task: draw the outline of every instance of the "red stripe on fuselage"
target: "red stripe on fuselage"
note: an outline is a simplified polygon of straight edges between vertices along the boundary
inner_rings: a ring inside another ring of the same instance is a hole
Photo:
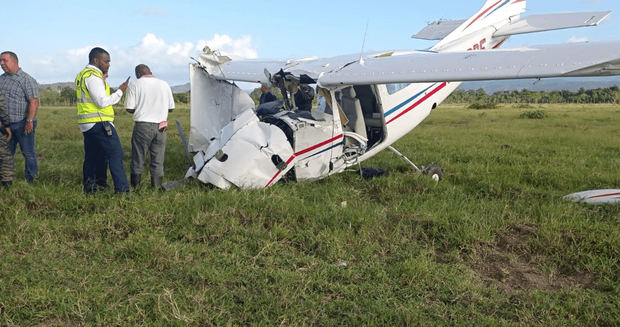
[[[398,118],[402,116],[416,107],[442,89],[447,85],[447,82],[443,82],[443,83],[415,103],[411,106],[404,110],[396,116],[387,122],[386,121],[386,125],[389,124]]]
[[[500,42],[491,49],[495,49],[501,46],[508,38],[506,38]]]
[[[620,193],[611,193],[609,194],[604,194],[590,197],[587,199],[592,199],[604,197],[611,196],[620,196]]]
[[[498,4],[504,0],[500,0],[485,10],[479,15],[471,22],[470,23],[464,30],[465,30],[469,27],[481,17],[493,8]]]
[[[293,160],[296,157],[304,154],[321,147],[327,144],[329,144],[343,137],[343,133],[333,138],[312,146],[293,154],[286,162],[288,166]],[[282,172],[279,170],[266,185],[265,188],[269,186],[279,175]]]

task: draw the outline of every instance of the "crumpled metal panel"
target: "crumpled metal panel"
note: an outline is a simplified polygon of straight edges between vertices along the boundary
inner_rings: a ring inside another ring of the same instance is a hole
[[[274,160],[274,156],[280,157],[278,161],[286,162],[293,159],[293,150],[284,133],[277,126],[256,121],[252,121],[235,132],[222,147],[218,154],[206,163],[199,176],[199,180],[224,188],[229,188],[221,179],[240,188],[262,188],[274,183],[283,177],[294,165],[289,164],[281,171],[276,165],[278,160]]]
[[[297,161],[295,165],[295,176],[298,181],[307,180],[315,180],[323,178],[329,175],[331,158],[335,156],[339,156],[342,152],[342,146],[334,147],[335,144],[342,144],[342,138],[319,147],[314,146],[334,137],[334,129],[333,122],[330,115],[322,113],[327,118],[322,121],[314,121],[302,119],[298,125],[298,129],[295,133],[295,151],[298,152],[308,149],[312,149],[301,156]]]
[[[191,93],[191,125],[188,146],[190,152],[196,152],[204,150],[208,147],[212,139],[219,138],[222,128],[230,122],[237,116],[244,111],[248,109],[254,108],[254,102],[248,94],[231,83],[210,78],[206,72],[196,64],[190,64],[190,71]]]

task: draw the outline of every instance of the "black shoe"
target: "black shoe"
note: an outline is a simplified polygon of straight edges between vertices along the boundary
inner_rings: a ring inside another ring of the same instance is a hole
[[[155,188],[161,188],[162,183],[163,179],[163,176],[155,176],[151,175],[151,186]]]
[[[1,183],[2,187],[7,187],[7,188],[12,185],[12,181],[2,181]]]
[[[139,186],[141,182],[141,174],[131,174],[130,176],[130,180],[131,186],[135,188]]]

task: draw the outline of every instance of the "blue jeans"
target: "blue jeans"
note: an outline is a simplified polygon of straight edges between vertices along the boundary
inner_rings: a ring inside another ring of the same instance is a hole
[[[30,134],[26,135],[24,131],[26,119],[22,120],[22,121],[11,123],[10,129],[12,133],[12,137],[9,143],[9,148],[12,156],[15,156],[17,145],[19,143],[21,151],[25,159],[25,179],[31,183],[38,174],[38,163],[35,148],[35,132],[37,124],[36,119],[33,123],[34,129]]]
[[[123,165],[123,152],[118,135],[113,125],[108,122],[101,122],[95,124],[91,129],[83,133],[85,154],[83,168],[83,184],[85,193],[90,194],[107,187],[107,171],[108,165],[114,184],[114,190],[116,193],[129,191],[129,186]],[[111,130],[112,135],[108,135],[104,126],[109,126]]]

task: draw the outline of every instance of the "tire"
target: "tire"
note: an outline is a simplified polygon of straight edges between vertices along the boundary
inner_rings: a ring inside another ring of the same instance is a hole
[[[428,166],[424,167],[423,172],[425,174],[429,176],[434,180],[438,182],[443,179],[443,172],[441,168],[438,165],[434,164],[429,164]]]

